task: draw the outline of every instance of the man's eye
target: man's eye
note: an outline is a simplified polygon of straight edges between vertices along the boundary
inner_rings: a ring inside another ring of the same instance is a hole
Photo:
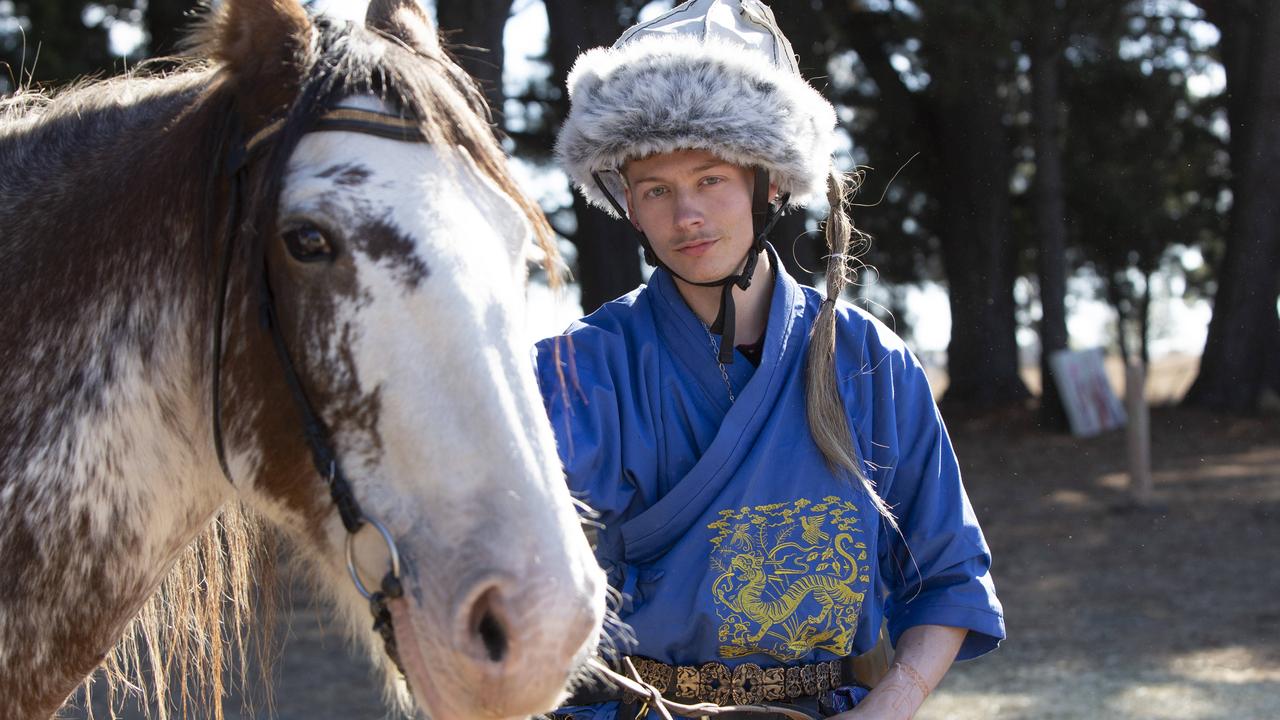
[[[650,188],[646,193],[647,197],[656,198],[665,195],[667,191],[665,187],[659,187]]]
[[[723,182],[723,178],[716,176],[712,176],[703,179],[703,185],[712,185],[719,184]]]

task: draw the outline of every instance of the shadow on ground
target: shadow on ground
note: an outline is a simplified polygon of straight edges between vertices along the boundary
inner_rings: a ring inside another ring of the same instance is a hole
[[[1029,414],[952,430],[968,488],[996,558],[993,572],[1006,612],[1010,640],[989,658],[956,667],[918,716],[924,720],[982,718],[1280,719],[1280,608],[1275,599],[1280,573],[1275,553],[1280,544],[1280,421],[1272,419],[1226,420],[1185,410],[1155,410],[1152,419],[1155,502],[1148,508],[1134,508],[1128,493],[1123,432],[1086,440],[1038,435]]]

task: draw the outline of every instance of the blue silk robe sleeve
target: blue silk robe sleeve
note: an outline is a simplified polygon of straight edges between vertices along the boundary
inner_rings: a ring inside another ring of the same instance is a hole
[[[897,518],[900,532],[882,522],[878,567],[889,631],[894,645],[907,628],[927,623],[969,629],[957,659],[971,659],[994,649],[1005,635],[1003,613],[990,576],[991,556],[962,483],[958,463],[922,367],[898,337],[874,319],[846,305],[838,355],[845,383],[843,398],[859,435],[858,442],[876,487]]]

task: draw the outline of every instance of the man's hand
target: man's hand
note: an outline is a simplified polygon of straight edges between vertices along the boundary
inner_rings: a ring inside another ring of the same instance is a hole
[[[967,633],[966,629],[934,625],[923,625],[910,628],[901,635],[892,665],[886,675],[864,700],[851,711],[834,716],[829,720],[910,720],[928,695],[943,677],[953,662]]]

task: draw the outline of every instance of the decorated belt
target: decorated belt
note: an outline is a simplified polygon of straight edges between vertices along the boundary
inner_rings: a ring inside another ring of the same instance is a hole
[[[754,663],[744,663],[732,668],[720,662],[709,662],[694,666],[675,666],[642,656],[632,656],[631,660],[643,680],[661,691],[664,697],[686,704],[708,702],[720,705],[745,705],[796,700],[857,682],[848,659],[782,667],[764,668]]]

